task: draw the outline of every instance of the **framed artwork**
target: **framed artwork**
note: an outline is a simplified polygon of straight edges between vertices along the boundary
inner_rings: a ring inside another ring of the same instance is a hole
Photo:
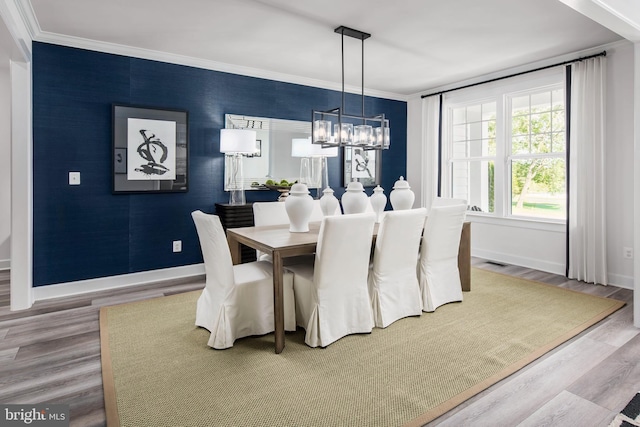
[[[188,113],[184,111],[122,105],[113,105],[113,141],[112,154],[113,176],[113,193],[135,193],[184,192],[188,191]]]
[[[357,147],[344,147],[344,166],[343,186],[347,186],[349,182],[355,180],[361,182],[364,187],[370,187],[380,184],[381,167],[380,154],[377,150],[367,150]]]

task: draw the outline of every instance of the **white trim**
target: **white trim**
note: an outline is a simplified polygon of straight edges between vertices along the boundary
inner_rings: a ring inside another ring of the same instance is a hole
[[[22,61],[31,62],[31,42],[32,38],[30,29],[25,25],[21,8],[14,1],[8,0],[0,0],[0,16],[4,22],[15,43],[17,50],[22,56]]]
[[[0,260],[0,270],[9,270],[11,266],[11,264],[10,260]]]
[[[634,284],[634,280],[633,276],[630,276],[612,273],[608,273],[607,278],[608,285],[611,285],[626,289],[633,290]]]
[[[338,91],[343,90],[340,82],[330,82],[282,73],[197,58],[165,52],[106,42],[42,31],[29,0],[17,0],[21,15],[29,30],[34,41],[43,42],[101,52],[182,65],[190,66],[198,68],[272,80]],[[375,90],[365,88],[365,95],[370,96],[402,101],[407,101],[409,96],[401,94]],[[345,86],[345,91],[350,93],[361,94],[363,89],[359,86]]]
[[[525,229],[543,230],[544,231],[560,233],[566,233],[566,226],[565,222],[554,221],[541,218],[532,219],[515,217],[495,217],[488,214],[482,214],[471,211],[467,211],[466,219],[473,223],[481,223],[499,226],[511,227]]]
[[[634,44],[634,106],[634,204],[634,239],[633,239],[636,252],[640,247],[640,41]],[[634,260],[634,278],[635,286],[633,304],[634,302],[634,326],[640,329],[640,256],[636,256]]]
[[[10,64],[12,93],[11,98],[11,166],[11,261],[10,284],[10,310],[17,310],[28,309],[33,303],[32,283],[33,277],[33,197],[32,104],[32,87],[31,62],[19,62],[11,60]]]
[[[51,285],[34,287],[33,292],[34,298],[36,301],[62,297],[66,297],[99,291],[115,289],[124,287],[144,285],[155,282],[175,279],[186,278],[205,274],[204,263],[190,265],[149,271],[121,275],[97,278]]]
[[[492,261],[500,262],[534,269],[564,276],[565,272],[565,264],[542,261],[538,259],[518,256],[513,255],[513,254],[473,249],[472,247],[472,256]]]

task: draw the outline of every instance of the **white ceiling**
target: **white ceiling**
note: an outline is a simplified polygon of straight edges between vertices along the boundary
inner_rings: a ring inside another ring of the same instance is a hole
[[[332,31],[340,24],[370,33],[372,37],[365,42],[365,86],[369,90],[406,96],[477,76],[610,43],[622,38],[557,0],[403,0],[391,1],[369,0],[122,0],[30,0],[34,16],[36,39],[77,42],[78,38],[198,59],[335,84],[341,81],[340,36]],[[360,87],[360,41],[346,37],[346,85]],[[24,8],[28,0],[20,0]]]

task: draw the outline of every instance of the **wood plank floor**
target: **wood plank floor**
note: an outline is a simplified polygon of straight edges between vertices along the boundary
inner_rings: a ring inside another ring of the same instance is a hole
[[[473,266],[515,276],[527,278],[586,293],[610,297],[625,301],[627,306],[513,375],[503,380],[432,422],[427,426],[568,426],[593,427],[607,426],[614,417],[640,389],[640,330],[633,326],[633,291],[618,288],[589,285],[547,273],[515,266],[501,266],[473,258]],[[0,272],[0,403],[67,403],[71,407],[71,426],[104,426],[105,419],[101,375],[98,312],[101,306],[110,305],[200,289],[204,286],[204,277],[187,280],[170,281],[85,295],[38,302],[29,311],[9,312],[9,278],[7,272]]]

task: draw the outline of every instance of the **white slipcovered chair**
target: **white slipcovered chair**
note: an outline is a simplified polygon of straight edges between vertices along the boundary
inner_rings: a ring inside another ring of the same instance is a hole
[[[226,237],[218,216],[206,214],[198,210],[192,213],[200,243],[205,265],[206,285],[197,302],[196,325],[205,328],[211,332],[208,345],[219,350],[232,347],[235,339],[253,335],[263,335],[274,331],[273,287],[272,264],[267,262],[255,262],[233,265]],[[285,330],[295,331],[295,301],[293,293],[293,275],[285,271],[283,285]]]
[[[286,267],[294,273],[294,290],[296,301],[296,322],[306,330],[305,343],[312,347],[325,347],[346,335],[358,333],[370,333],[374,324],[367,284],[369,261],[375,218],[375,214],[365,213],[324,217],[320,230],[314,265],[303,264]]]
[[[461,234],[467,208],[466,203],[447,206],[433,206],[427,217],[420,251],[419,270],[419,280],[423,306],[423,311],[432,312],[438,307],[449,302],[462,301],[463,297],[458,266],[458,256]]]
[[[467,205],[467,201],[463,199],[451,198],[440,197],[436,197],[432,200],[432,204],[431,207],[449,206],[462,204],[466,206]]]
[[[427,210],[423,208],[392,211],[387,212],[380,223],[375,246],[372,265],[369,273],[368,282],[373,314],[376,327],[385,328],[397,320],[410,316],[419,316],[422,312],[422,305],[420,288],[416,271],[416,267]]]

